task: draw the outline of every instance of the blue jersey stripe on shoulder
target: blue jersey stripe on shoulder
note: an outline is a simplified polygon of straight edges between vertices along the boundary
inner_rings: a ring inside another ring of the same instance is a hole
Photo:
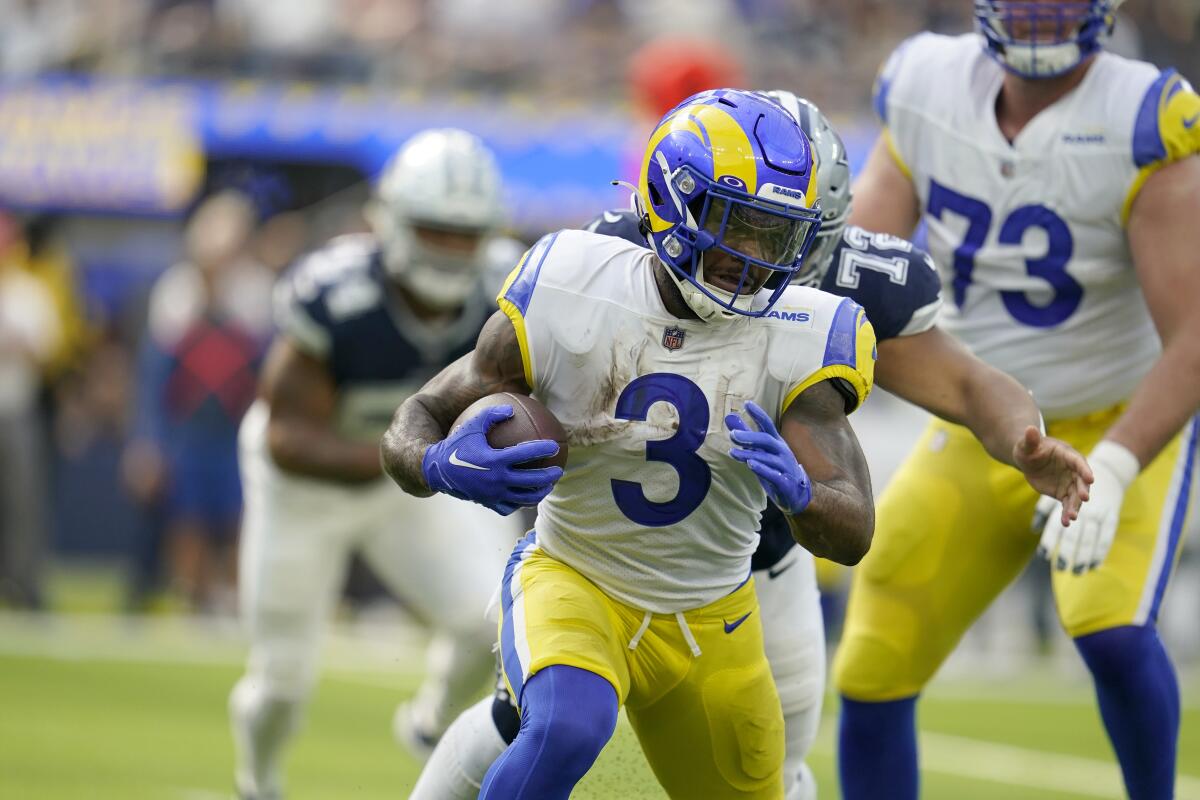
[[[874,88],[872,101],[874,110],[881,123],[886,126],[888,124],[887,113],[887,99],[890,88],[891,80],[881,73],[877,78]]]
[[[828,336],[823,359],[823,366],[838,364],[856,367],[857,337],[856,319],[860,306],[851,299],[847,298],[842,300],[837,309]]]
[[[524,315],[531,301],[540,271],[549,252],[558,236],[559,231],[541,238],[534,246],[525,261],[520,273],[507,289],[504,296],[509,301]]]
[[[1164,159],[1167,154],[1165,145],[1162,140],[1159,128],[1159,116],[1163,91],[1167,83],[1178,73],[1173,69],[1168,69],[1163,71],[1146,92],[1135,119],[1132,141],[1133,160],[1136,166],[1140,168]]]
[[[887,111],[887,102],[893,80],[898,70],[904,53],[916,36],[903,40],[893,51],[878,73],[872,89],[872,99],[873,109],[882,125],[888,126]]]

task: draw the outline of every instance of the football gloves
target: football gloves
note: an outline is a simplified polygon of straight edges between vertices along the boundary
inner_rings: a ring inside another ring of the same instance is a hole
[[[1081,507],[1078,518],[1067,528],[1061,524],[1061,504],[1054,497],[1043,496],[1038,503],[1034,519],[1034,529],[1043,529],[1038,554],[1049,561],[1056,570],[1079,574],[1098,567],[1104,560],[1114,540],[1124,494],[1140,471],[1140,465],[1135,455],[1125,447],[1110,440],[1102,440],[1087,457],[1095,477],[1090,489],[1090,497]]]
[[[811,501],[812,493],[809,477],[765,411],[752,401],[747,401],[744,408],[759,430],[751,430],[737,413],[725,416],[725,422],[735,446],[729,452],[731,457],[746,464],[756,476],[771,500],[786,514],[797,514],[804,510]]]
[[[470,420],[451,431],[445,439],[430,446],[423,457],[422,470],[427,484],[431,490],[478,503],[502,515],[509,515],[519,507],[535,505],[551,492],[555,483],[563,476],[561,467],[521,468],[516,465],[554,455],[560,447],[554,440],[534,440],[499,449],[494,448],[487,442],[487,433],[493,425],[513,416],[513,406],[497,405],[484,410]]]

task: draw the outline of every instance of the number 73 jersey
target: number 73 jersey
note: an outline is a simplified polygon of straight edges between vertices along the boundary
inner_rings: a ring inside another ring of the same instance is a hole
[[[538,508],[537,543],[551,556],[578,570],[617,601],[660,614],[699,608],[731,593],[747,579],[766,495],[751,470],[728,455],[731,443],[723,418],[753,399],[777,420],[796,396],[819,380],[836,380],[852,410],[865,399],[872,385],[876,338],[861,308],[851,300],[808,288],[790,287],[766,317],[710,322],[676,319],[665,309],[655,282],[656,255],[619,238],[566,229],[539,240],[513,272],[497,300],[517,330],[527,381],[535,394],[566,427],[570,449],[564,476]]]
[[[1128,396],[1159,355],[1160,344],[1138,284],[1124,230],[1132,204],[1147,177],[1163,165],[1200,151],[1200,99],[1176,72],[1100,52],[1077,88],[1031,120],[1011,144],[1000,132],[994,108],[1005,75],[974,34],[955,37],[921,34],[903,43],[887,62],[875,86],[875,107],[885,126],[884,136],[898,165],[911,179],[922,204],[930,251],[938,265],[947,302],[940,324],[986,361],[1011,374],[1031,390],[1048,418],[1071,417],[1113,405]]]

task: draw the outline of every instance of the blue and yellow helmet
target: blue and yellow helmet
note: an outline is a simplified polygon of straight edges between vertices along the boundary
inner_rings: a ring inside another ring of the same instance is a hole
[[[651,134],[641,169],[638,192],[651,247],[675,275],[685,299],[702,319],[733,315],[764,316],[783,293],[819,229],[822,215],[816,205],[817,179],[810,143],[795,120],[777,103],[748,91],[721,89],[693,95],[666,115]],[[725,253],[741,264],[741,278],[735,290],[724,290],[704,280],[704,254]]]
[[[1025,78],[1050,78],[1065,73],[1101,49],[1115,25],[1115,10],[1123,0],[1060,0],[1056,2],[1031,2],[1027,0],[974,0],[974,13],[977,29],[984,38],[987,52],[1006,69]]]

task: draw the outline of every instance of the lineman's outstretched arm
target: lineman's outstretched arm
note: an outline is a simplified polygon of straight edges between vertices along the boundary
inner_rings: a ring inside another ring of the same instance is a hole
[[[1032,487],[1063,502],[1062,524],[1075,520],[1093,477],[1088,463],[1072,446],[1041,433],[1041,414],[1029,393],[1012,377],[977,358],[950,336],[936,327],[919,334],[889,338],[879,343],[874,377],[878,385],[948,421],[969,427],[992,457],[1021,470]]]

